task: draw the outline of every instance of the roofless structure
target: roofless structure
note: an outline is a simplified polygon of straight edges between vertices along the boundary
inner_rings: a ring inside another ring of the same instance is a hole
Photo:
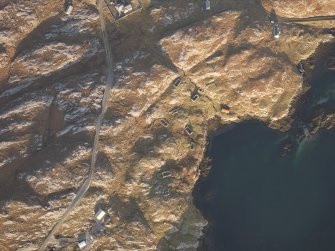
[[[132,13],[136,12],[141,9],[143,5],[142,4],[141,0],[105,0],[105,2],[108,8],[114,19],[115,20],[121,19]]]

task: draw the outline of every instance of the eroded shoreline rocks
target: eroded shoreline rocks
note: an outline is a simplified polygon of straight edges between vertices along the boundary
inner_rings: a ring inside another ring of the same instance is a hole
[[[193,187],[199,176],[199,166],[203,157],[208,132],[215,123],[226,125],[250,119],[261,120],[275,128],[287,129],[289,119],[295,108],[296,97],[303,92],[303,82],[296,66],[299,61],[312,55],[319,44],[331,40],[329,36],[318,32],[310,33],[310,27],[287,26],[285,32],[279,41],[273,39],[270,26],[257,11],[250,10],[248,22],[240,21],[244,12],[237,10],[228,10],[218,5],[223,13],[195,18],[188,12],[178,16],[186,18],[164,23],[168,32],[156,35],[154,26],[162,25],[160,16],[172,9],[153,6],[149,18],[144,11],[126,21],[132,29],[125,25],[117,27],[120,37],[114,37],[111,43],[115,58],[114,71],[116,87],[112,91],[107,112],[102,126],[96,173],[92,187],[60,231],[55,248],[72,250],[77,243],[67,240],[94,226],[94,209],[101,200],[109,216],[103,232],[92,241],[92,249],[107,248],[133,250],[167,250],[171,249],[192,250],[196,248],[203,227],[206,223],[192,203],[191,195]],[[10,64],[12,69],[0,95],[0,102],[6,103],[0,110],[0,155],[9,158],[3,165],[0,170],[9,170],[12,182],[1,202],[0,225],[0,245],[10,249],[33,250],[38,247],[71,200],[88,170],[96,118],[99,113],[104,85],[105,67],[102,61],[103,50],[98,35],[97,13],[93,1],[87,0],[77,5],[71,18],[60,17],[42,25],[43,38],[38,44],[21,48],[20,52]],[[175,13],[188,9],[189,2],[178,3]],[[184,128],[185,124],[191,124],[194,132],[189,137]],[[172,83],[180,75],[182,82],[176,89]],[[169,123],[168,127],[161,126],[160,121],[164,117]],[[51,118],[60,120],[59,124],[50,126]],[[193,3],[192,11],[201,11],[201,7]],[[200,97],[194,102],[190,99],[196,92]],[[87,15],[92,22],[87,22]],[[138,44],[134,45],[135,37]]]

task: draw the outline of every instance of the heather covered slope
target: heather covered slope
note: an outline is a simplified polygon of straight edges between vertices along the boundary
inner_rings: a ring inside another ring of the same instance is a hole
[[[73,250],[76,244],[74,239],[79,233],[92,228],[95,208],[103,207],[108,213],[103,232],[92,241],[90,249],[137,250],[169,250],[173,249],[192,250],[196,248],[202,228],[206,223],[192,202],[191,193],[199,174],[199,165],[202,159],[208,132],[214,127],[250,119],[262,120],[275,128],[285,129],[289,127],[296,99],[303,91],[303,82],[296,66],[298,62],[311,56],[320,44],[333,38],[310,26],[285,25],[283,34],[278,41],[272,37],[271,28],[260,2],[232,1],[213,1],[214,12],[204,13],[201,2],[172,0],[165,4],[151,5],[146,1],[144,10],[116,23],[112,22],[106,9],[108,28],[114,59],[114,80],[117,86],[112,91],[107,112],[102,127],[96,174],[91,188],[58,234],[59,240],[52,245],[63,250]],[[0,175],[1,193],[0,226],[0,249],[36,250],[74,196],[89,167],[96,119],[100,112],[106,73],[103,48],[100,35],[97,9],[93,0],[76,2],[71,16],[64,16],[63,6],[52,1],[43,1],[31,5],[28,0],[1,4],[0,53],[1,60],[0,111]],[[189,136],[183,128],[188,122],[195,132]],[[182,82],[176,89],[172,83],[180,75]],[[165,118],[169,123],[168,128],[161,125],[160,118]],[[199,98],[194,103],[190,97],[199,92]]]

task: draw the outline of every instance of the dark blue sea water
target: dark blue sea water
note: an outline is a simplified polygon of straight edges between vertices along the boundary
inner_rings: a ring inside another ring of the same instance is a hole
[[[215,250],[236,251],[268,251],[272,250],[293,251],[305,251],[310,250],[335,251],[335,134],[327,132],[321,132],[316,136],[302,142],[298,148],[284,157],[281,156],[285,134],[268,128],[264,125],[259,123],[246,123],[238,126],[233,130],[214,139],[212,150],[210,154],[213,159],[212,170],[206,180],[202,185],[203,212],[213,224],[209,236]]]
[[[209,223],[202,246],[199,250],[216,251],[335,251],[335,131],[321,130],[315,135],[293,146],[292,151],[283,156],[283,147],[292,136],[292,131],[298,130],[302,131],[301,124],[309,125],[314,117],[322,114],[335,112],[335,70],[329,70],[325,67],[330,52],[335,58],[335,43],[324,47],[322,53],[314,59],[314,68],[309,79],[311,87],[303,99],[303,105],[298,113],[291,132],[285,133],[274,130],[259,122],[248,122],[238,125],[232,130],[214,138],[208,155],[212,160],[211,169],[207,177],[201,178],[194,191],[195,203]]]

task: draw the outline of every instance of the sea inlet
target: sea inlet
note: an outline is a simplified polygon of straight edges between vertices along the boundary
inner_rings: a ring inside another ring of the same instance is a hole
[[[273,250],[290,251],[328,251],[335,250],[335,134],[325,131],[320,132],[316,135],[305,139],[294,150],[283,156],[282,149],[287,137],[285,133],[273,130],[258,122],[250,122],[239,125],[227,133],[219,135],[213,140],[211,149],[209,154],[212,159],[212,168],[206,179],[200,182],[197,187],[198,207],[210,224],[207,231],[204,250],[247,251],[269,251]]]
[[[297,115],[291,132],[282,132],[268,128],[265,124],[255,121],[245,122],[237,125],[231,130],[213,138],[207,153],[207,158],[211,159],[209,173],[200,178],[193,192],[195,204],[209,223],[204,231],[205,233],[198,250],[215,251],[335,251],[335,130],[320,129],[315,135],[306,133],[306,125],[310,124],[314,117],[324,113],[331,114],[335,112],[335,70],[325,68],[328,52],[335,54],[335,42],[322,48],[324,53],[313,59],[314,66],[309,81],[312,86],[303,98],[304,104]],[[288,139],[292,138],[292,131],[300,127],[299,131],[305,131],[305,136],[299,138],[289,152],[285,150]]]

